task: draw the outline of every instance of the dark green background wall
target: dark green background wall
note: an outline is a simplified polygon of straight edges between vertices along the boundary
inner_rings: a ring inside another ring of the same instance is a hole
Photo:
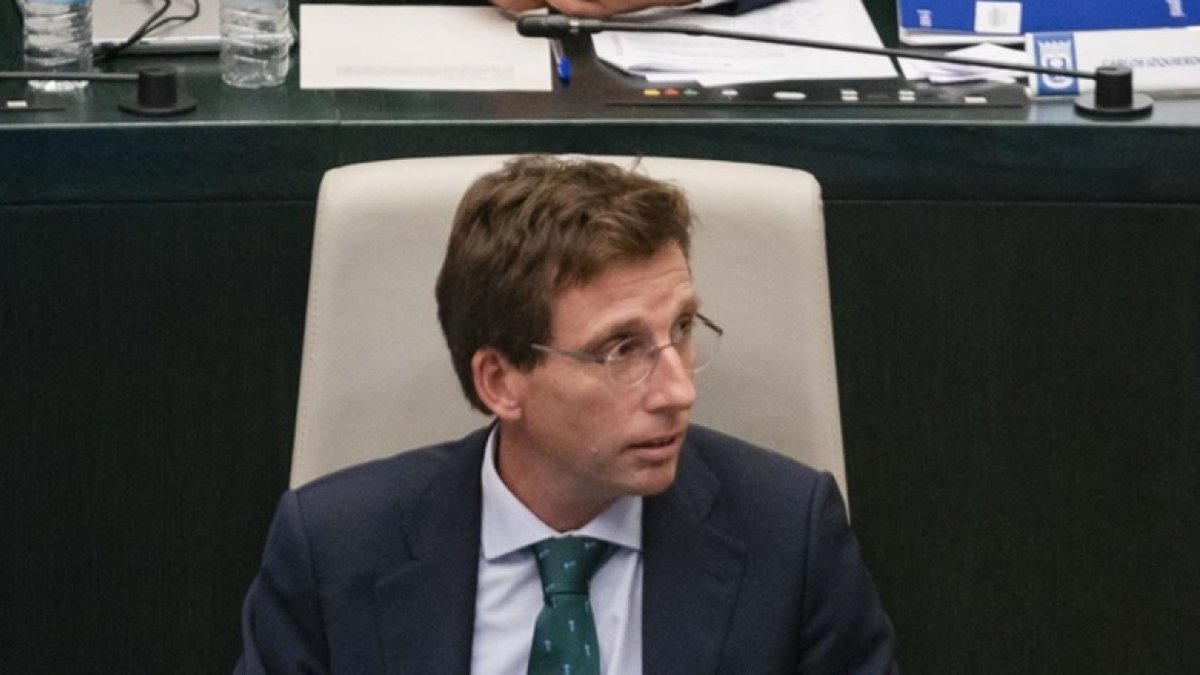
[[[1200,221],[1197,208],[833,202],[827,205],[831,274],[848,469],[856,529],[897,628],[907,673],[1192,673],[1200,669],[1197,647],[1200,535],[1195,496],[1200,493],[1200,365],[1197,358]],[[8,672],[222,672],[237,658],[239,601],[254,571],[274,501],[285,486],[300,355],[312,211],[309,202],[0,208],[0,317],[3,327],[0,512],[4,548],[0,604],[6,608],[0,642]]]

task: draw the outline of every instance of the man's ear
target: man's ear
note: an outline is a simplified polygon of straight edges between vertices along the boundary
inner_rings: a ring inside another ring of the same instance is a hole
[[[500,420],[511,421],[521,418],[525,375],[498,351],[490,347],[481,347],[474,354],[471,361],[473,379],[476,392],[481,400]]]

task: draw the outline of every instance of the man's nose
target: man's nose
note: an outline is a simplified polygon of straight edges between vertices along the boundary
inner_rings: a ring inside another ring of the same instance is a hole
[[[658,361],[651,374],[649,383],[652,389],[648,403],[653,409],[662,408],[688,409],[694,404],[696,396],[694,381],[694,373],[674,346],[667,346],[658,353]]]

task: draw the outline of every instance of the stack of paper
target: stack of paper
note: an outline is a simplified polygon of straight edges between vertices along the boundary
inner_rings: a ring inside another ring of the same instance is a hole
[[[935,84],[950,84],[974,81],[1007,82],[1026,76],[1025,72],[996,69],[986,67],[903,58],[898,61],[907,80],[927,80]],[[947,52],[947,56],[956,56],[1016,65],[1032,65],[1027,53],[1022,49],[1013,49],[988,43]]]
[[[708,87],[749,82],[814,79],[894,78],[898,74],[888,57],[758,43],[740,40],[654,33],[631,33],[605,32],[592,37],[596,53],[602,60],[630,74],[642,76],[652,82],[695,82]],[[875,47],[881,47],[882,43],[865,9],[859,0],[788,0],[778,4],[737,16],[690,14],[668,17],[672,22],[716,29]],[[663,18],[648,18],[649,25]]]
[[[368,89],[490,91],[551,91],[549,51],[545,41],[519,37],[511,20],[492,7],[408,6],[367,6],[332,4],[301,4],[300,81],[301,89]]]

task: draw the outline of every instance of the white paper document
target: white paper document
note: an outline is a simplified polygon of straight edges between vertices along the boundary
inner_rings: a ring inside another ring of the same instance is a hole
[[[989,68],[980,66],[946,63],[914,59],[899,58],[901,68],[907,80],[928,80],[934,84],[950,84],[974,81],[984,81],[1010,83],[1026,76],[1025,72]],[[977,59],[1015,65],[1032,65],[1031,61],[1024,50],[1011,48],[989,43],[985,43],[961,49],[946,52],[946,55]]]
[[[889,57],[761,43],[739,40],[656,33],[603,32],[592,37],[595,50],[600,59],[628,73],[642,76],[653,82],[696,82],[703,86],[798,79],[867,79],[896,77],[897,73]],[[786,0],[781,3],[736,16],[690,13],[645,20],[650,25],[663,20],[722,30],[757,33],[773,36],[844,43],[879,48],[883,45],[861,0]]]
[[[490,6],[468,7],[414,5],[400,6],[377,6],[307,4],[301,5],[300,84],[302,89],[357,89],[511,91],[552,91],[548,42],[518,36],[513,21]]]

